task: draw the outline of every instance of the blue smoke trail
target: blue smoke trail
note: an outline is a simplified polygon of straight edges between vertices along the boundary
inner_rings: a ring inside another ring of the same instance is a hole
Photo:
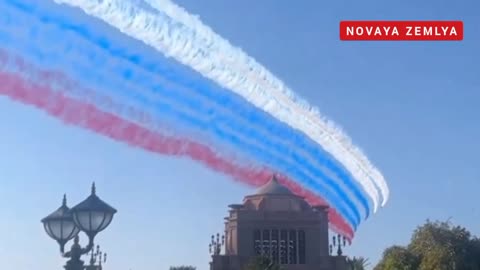
[[[109,45],[107,40],[103,40],[101,44],[104,48],[108,48],[110,45]],[[197,123],[197,124],[200,128],[204,128],[208,127],[211,123],[205,123],[201,124]],[[131,71],[129,76],[129,72],[127,71],[123,73],[121,73],[125,75],[123,76],[128,78],[125,79],[131,79],[132,75]],[[133,58],[131,62],[139,61],[137,62],[141,64],[141,58]],[[185,121],[189,121],[193,123],[192,121],[197,121],[197,119],[190,117],[190,119],[182,119]],[[227,119],[222,120],[226,123],[237,123],[228,119]],[[49,19],[44,15],[43,14],[44,21],[48,21],[52,22],[50,17],[50,19]],[[172,77],[176,76],[176,74],[172,72],[173,73],[167,74]],[[230,143],[235,142],[234,138],[230,138]],[[125,93],[132,93],[132,91],[125,90]],[[142,103],[146,103],[149,101],[147,100],[143,100]],[[216,132],[220,134],[221,130],[216,130]],[[224,137],[228,136],[228,134],[223,134]],[[77,28],[75,29],[77,30],[81,30],[83,29]],[[85,72],[89,70],[87,69],[83,71],[81,72]],[[180,79],[176,78],[175,81],[179,80]],[[153,89],[151,85],[149,89]],[[136,98],[140,98],[139,94]],[[173,97],[174,99],[180,97],[176,96],[178,97]],[[158,71],[158,65],[156,68]],[[165,95],[165,92],[161,93]],[[263,138],[260,135],[259,138]],[[172,95],[171,91],[169,94]],[[227,96],[224,101],[228,98]],[[301,161],[296,160],[300,163]],[[240,142],[237,142],[237,146],[238,144]],[[212,99],[212,101],[214,100],[216,99]],[[246,105],[242,105],[240,106],[244,106]],[[179,117],[178,115],[175,117]],[[125,53],[124,50],[123,53]],[[198,88],[198,86],[195,87]],[[180,98],[182,98],[181,95]],[[258,154],[259,153],[255,154],[258,155]],[[182,80],[184,79],[183,77]]]

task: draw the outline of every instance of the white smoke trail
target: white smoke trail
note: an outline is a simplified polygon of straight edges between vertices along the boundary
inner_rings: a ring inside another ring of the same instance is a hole
[[[140,40],[169,56],[173,57],[179,61],[192,67],[203,75],[232,90],[257,106],[297,129],[301,130],[321,145],[330,153],[339,160],[362,185],[372,199],[374,206],[374,212],[378,209],[379,195],[374,185],[378,186],[383,196],[381,204],[383,207],[388,199],[389,191],[383,177],[380,173],[340,129],[332,122],[320,115],[317,110],[298,97],[281,82],[264,68],[240,50],[232,46],[225,40],[209,31],[205,30],[199,20],[189,21],[185,19],[174,21],[154,10],[143,1],[95,0],[56,0],[57,3],[64,3],[81,8],[87,13],[103,20],[130,36]],[[197,25],[196,29],[190,25]]]
[[[170,0],[144,0],[156,9],[164,13],[174,20],[193,30],[198,37],[203,38],[206,45],[211,44],[210,49],[220,50],[222,54],[220,55],[222,62],[225,62],[241,71],[246,73],[257,83],[263,87],[277,91],[296,101],[301,103],[303,112],[310,116],[312,121],[319,125],[323,126],[328,130],[327,133],[338,139],[342,147],[351,154],[357,156],[357,161],[361,163],[361,169],[366,168],[377,186],[382,190],[383,198],[382,207],[388,201],[389,191],[383,177],[380,173],[361,152],[361,150],[354,146],[349,138],[332,122],[322,117],[318,111],[299,98],[290,90],[277,78],[259,64],[252,58],[248,56],[241,50],[230,45],[228,41],[224,39],[213,31],[210,27],[202,23],[198,16],[191,15],[183,8],[177,5]],[[238,60],[246,60],[242,66]],[[222,57],[222,55],[235,55],[232,57]],[[262,77],[257,76],[262,73]]]

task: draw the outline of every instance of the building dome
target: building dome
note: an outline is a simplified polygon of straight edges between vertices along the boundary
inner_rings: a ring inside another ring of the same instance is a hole
[[[273,175],[271,179],[264,185],[258,189],[255,195],[294,195],[288,188],[280,184],[277,179],[275,175]]]
[[[267,183],[260,187],[254,194],[246,196],[244,199],[243,208],[251,210],[274,211],[291,211],[295,212],[307,210],[310,208],[308,204],[304,199],[304,198],[296,195],[285,186],[280,183],[274,174]]]

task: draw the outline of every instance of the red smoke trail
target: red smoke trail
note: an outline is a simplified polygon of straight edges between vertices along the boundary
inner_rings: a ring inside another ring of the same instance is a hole
[[[44,71],[40,73],[45,75],[40,84],[24,80],[20,75],[0,71],[0,95],[5,95],[16,101],[37,107],[67,124],[82,127],[111,138],[149,151],[166,155],[188,156],[194,160],[198,161],[215,170],[232,176],[242,182],[252,186],[259,186],[265,183],[274,172],[265,168],[252,168],[244,167],[231,163],[228,159],[224,158],[208,147],[184,138],[166,136],[149,130],[139,125],[98,109],[95,106],[67,97],[61,93],[69,91],[65,89],[54,91],[47,86],[56,78],[67,79],[62,74]],[[281,178],[281,182],[298,195],[304,197],[311,205],[328,205],[325,201],[313,193],[303,188],[292,180]],[[329,208],[329,218],[335,230],[352,240],[354,234],[352,229],[334,209]],[[22,69],[28,67],[22,62]],[[75,84],[71,83],[67,84],[71,86]]]

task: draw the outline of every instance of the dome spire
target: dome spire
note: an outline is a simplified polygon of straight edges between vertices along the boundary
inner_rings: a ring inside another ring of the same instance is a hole
[[[96,195],[96,187],[95,182],[93,182],[91,188],[91,195]]]

